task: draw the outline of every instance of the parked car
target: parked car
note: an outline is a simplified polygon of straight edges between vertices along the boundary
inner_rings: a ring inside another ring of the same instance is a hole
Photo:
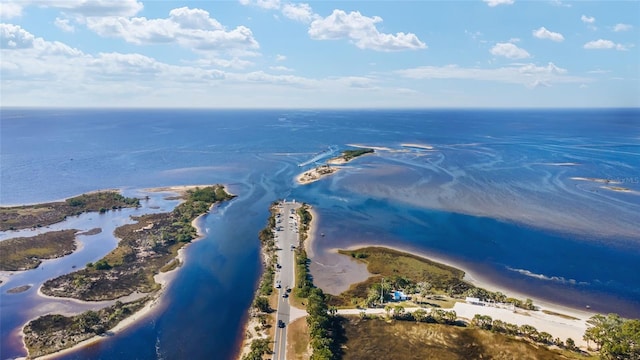
[[[279,328],[283,328],[285,327],[285,323],[281,320],[278,320],[278,326]]]

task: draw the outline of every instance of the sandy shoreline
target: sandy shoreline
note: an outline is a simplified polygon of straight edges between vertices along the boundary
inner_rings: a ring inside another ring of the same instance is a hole
[[[312,169],[304,172],[295,177],[296,183],[300,185],[306,185],[322,179],[323,178],[334,174],[341,169],[338,167],[331,167],[327,165],[322,165]]]
[[[366,247],[380,247],[410,254],[461,270],[465,273],[464,280],[477,287],[492,291],[500,291],[508,296],[522,299],[531,298],[535,305],[539,305],[549,309],[552,307],[559,312],[576,314],[582,316],[588,314],[590,316],[596,313],[579,308],[569,307],[557,304],[527,295],[519,292],[496,284],[486,277],[472,271],[459,264],[422,252],[415,252],[411,250],[396,246],[392,246],[377,244],[360,243],[343,249],[330,249],[337,254],[337,250],[354,250]]]
[[[304,243],[304,249],[307,253],[307,257],[311,259],[314,256],[312,244],[314,244],[317,227],[317,222],[319,218],[317,213],[310,204],[307,210],[311,215],[312,217],[307,233],[307,237]]]
[[[140,320],[145,318],[161,307],[162,303],[161,300],[168,283],[174,278],[181,266],[179,266],[170,271],[154,275],[154,280],[160,285],[160,289],[153,293],[145,294],[139,294],[138,298],[141,297],[151,295],[151,299],[142,308],[121,321],[113,328],[108,330],[106,335],[97,335],[81,342],[69,348],[39,357],[37,359],[53,359],[63,355],[71,353],[91,344],[104,340],[116,335],[120,332],[134,324]],[[198,187],[204,187],[212,185],[191,185],[189,186],[178,186],[144,189],[141,191],[152,192],[171,192],[183,195],[188,190]],[[197,230],[197,237],[192,242],[198,241],[204,237],[205,232],[198,224],[201,218],[209,213],[205,213],[194,219],[190,224]],[[70,300],[79,303],[95,303],[99,304],[102,302],[89,302],[77,299],[48,296],[42,293],[40,288],[38,288],[38,295],[47,298],[59,300]],[[170,261],[179,260],[180,264],[184,264],[185,260],[184,250],[187,246],[184,246],[178,250],[177,256]],[[112,303],[116,301],[129,298],[137,293],[135,293],[118,299],[104,301],[107,303]],[[20,335],[24,339],[23,331],[21,328]],[[23,340],[23,345],[26,353],[26,346]],[[210,210],[218,204],[210,206]],[[231,195],[228,191],[224,186],[224,190]],[[30,319],[25,324],[35,319]]]
[[[581,338],[587,327],[586,321],[596,313],[577,308],[569,307],[532,297],[495,284],[489,279],[479,274],[470,271],[463,266],[447,260],[421,252],[416,252],[395,246],[362,243],[347,247],[343,250],[354,250],[365,247],[378,247],[390,249],[410,254],[456,268],[465,272],[464,280],[478,287],[491,291],[499,291],[510,297],[522,299],[531,298],[539,310],[532,311],[516,308],[515,311],[488,306],[480,306],[463,303],[456,303],[454,309],[460,317],[470,320],[476,314],[488,315],[507,322],[521,325],[526,324],[532,325],[540,331],[545,331],[564,340],[571,337],[579,347],[586,349],[586,342]],[[544,311],[570,316],[577,319],[567,319],[560,316],[546,313]],[[339,256],[345,256],[337,254],[338,248],[327,249]],[[360,282],[352,279],[349,284]],[[312,241],[307,245],[311,248]]]

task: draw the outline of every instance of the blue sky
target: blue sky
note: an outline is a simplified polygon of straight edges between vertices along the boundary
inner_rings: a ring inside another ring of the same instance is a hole
[[[281,0],[195,1],[91,0],[2,0],[0,9],[1,63],[1,106],[287,108],[474,107],[639,107],[640,99],[640,1],[556,1],[487,0],[459,1],[324,1],[300,2]]]

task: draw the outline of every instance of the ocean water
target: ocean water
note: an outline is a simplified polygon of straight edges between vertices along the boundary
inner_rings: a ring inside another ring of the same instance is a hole
[[[200,221],[207,235],[186,249],[187,262],[176,274],[155,312],[126,330],[95,345],[63,357],[67,359],[114,359],[233,358],[242,337],[242,327],[260,271],[257,233],[266,223],[269,203],[281,197],[311,203],[319,215],[318,228],[326,235],[314,242],[314,267],[336,261],[330,249],[363,243],[388,244],[455,263],[501,287],[537,298],[570,306],[640,318],[640,109],[570,110],[393,110],[331,111],[273,110],[140,110],[2,109],[0,123],[0,205],[50,201],[97,189],[120,188],[133,195],[145,188],[172,185],[224,183],[238,196]],[[39,299],[35,291],[42,279],[70,269],[71,261],[80,265],[116,244],[106,231],[87,241],[104,241],[75,260],[46,263],[44,268],[16,276],[0,285],[0,359],[24,355],[18,332],[22,324],[39,313],[64,306]],[[376,154],[357,159],[335,175],[306,186],[296,185],[293,178],[304,169],[297,166],[330,146],[346,149],[352,144],[378,147]],[[128,213],[122,212],[93,220],[105,227],[127,221]],[[6,294],[6,290],[27,283],[35,286],[23,294]],[[155,197],[148,210],[173,206],[170,202]],[[585,180],[593,178],[610,180],[609,184]],[[78,219],[83,226],[90,226],[89,219]],[[2,232],[0,240],[13,235]],[[617,192],[606,186],[627,189]]]

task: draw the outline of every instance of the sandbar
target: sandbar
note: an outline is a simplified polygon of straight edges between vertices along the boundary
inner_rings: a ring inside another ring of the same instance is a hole
[[[575,177],[572,177],[569,179],[580,181],[585,181],[601,183],[610,184],[620,184],[620,182],[618,181],[608,179],[596,178]]]
[[[373,146],[364,145],[358,144],[346,144],[347,146],[359,148],[372,149],[378,151],[392,151],[392,149],[387,147]]]
[[[428,150],[433,150],[434,148],[433,146],[424,144],[408,143],[404,143],[400,146],[411,148],[414,148]]]

